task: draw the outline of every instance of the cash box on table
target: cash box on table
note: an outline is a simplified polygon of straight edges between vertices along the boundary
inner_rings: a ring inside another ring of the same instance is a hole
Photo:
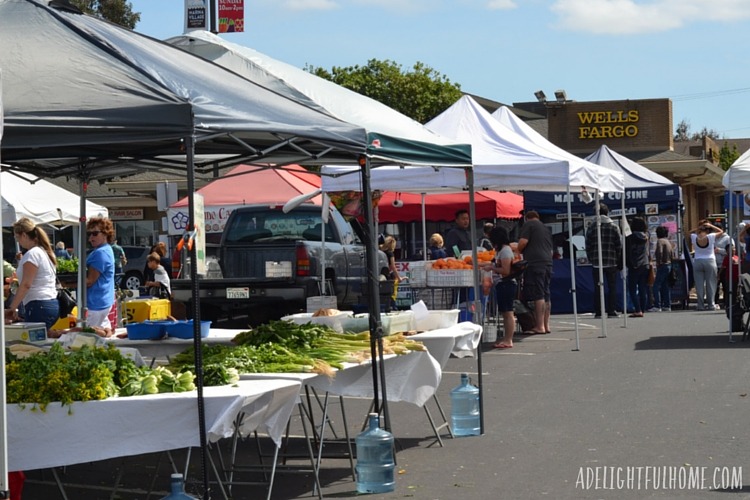
[[[7,341],[18,340],[30,342],[42,342],[47,340],[47,331],[44,323],[15,323],[5,326],[5,340]]]
[[[152,320],[166,320],[171,313],[170,302],[166,299],[135,299],[126,301],[122,303],[122,317],[125,323],[141,322]]]

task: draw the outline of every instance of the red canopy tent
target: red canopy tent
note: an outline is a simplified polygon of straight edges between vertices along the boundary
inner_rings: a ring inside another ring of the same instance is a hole
[[[216,179],[197,191],[204,197],[204,205],[209,206],[285,202],[298,195],[308,193],[320,188],[320,178],[297,165],[285,166],[284,170],[245,165],[239,165],[221,177]],[[171,206],[174,208],[187,206],[187,198],[183,198]],[[312,200],[319,205],[322,199],[318,196]]]
[[[382,223],[413,222],[422,221],[422,198],[421,194],[385,192],[378,205],[378,220]],[[519,219],[523,208],[523,197],[513,193],[503,193],[495,191],[480,191],[475,193],[475,205],[477,219]],[[453,193],[449,194],[431,194],[425,195],[425,221],[453,221],[455,217],[455,212],[460,209],[468,209],[469,205],[468,193]],[[400,207],[394,206],[394,200],[399,200],[404,204]]]
[[[223,176],[211,182],[196,192],[204,197],[206,233],[219,233],[223,231],[224,223],[233,209],[250,204],[284,204],[291,199],[302,194],[311,193],[320,187],[320,178],[297,165],[286,166],[283,170],[255,166],[239,165]],[[169,207],[170,234],[183,234],[184,228],[179,225],[184,224],[186,217],[182,217],[181,213],[187,213],[188,198],[184,198]],[[321,196],[317,195],[308,202],[321,205]]]

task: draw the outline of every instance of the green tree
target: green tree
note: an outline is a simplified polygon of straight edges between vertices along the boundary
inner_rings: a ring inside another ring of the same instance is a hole
[[[732,147],[730,148],[728,143],[725,141],[719,153],[719,166],[724,170],[728,170],[735,161],[739,158],[740,154],[736,144],[732,144]]]
[[[90,15],[104,19],[132,30],[140,20],[140,13],[133,12],[131,3],[126,0],[70,0],[71,3],[83,12]]]
[[[403,71],[401,65],[389,60],[370,59],[366,66],[333,67],[330,71],[319,67],[306,66],[305,70],[318,76],[378,101],[421,123],[429,121],[458,100],[462,95],[460,85],[452,83],[449,79],[433,69],[420,62],[415,63],[411,71]]]
[[[679,122],[677,126],[676,131],[674,138],[675,141],[689,141],[690,122],[684,119]]]
[[[704,137],[708,137],[714,140],[718,140],[720,136],[719,132],[714,129],[710,129],[704,126],[700,132],[690,133],[690,122],[684,119],[677,124],[676,131],[674,138],[675,141],[699,141]]]

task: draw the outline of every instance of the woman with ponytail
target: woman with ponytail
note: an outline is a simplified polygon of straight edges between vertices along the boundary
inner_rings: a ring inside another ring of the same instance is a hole
[[[59,314],[59,304],[57,299],[56,278],[56,270],[57,262],[53,248],[46,233],[29,219],[24,217],[13,224],[13,230],[14,236],[19,245],[26,250],[20,261],[16,272],[19,285],[17,290],[5,312],[6,323],[22,319],[27,322],[44,323],[48,330],[57,322]],[[23,314],[19,315],[19,309],[23,305]]]

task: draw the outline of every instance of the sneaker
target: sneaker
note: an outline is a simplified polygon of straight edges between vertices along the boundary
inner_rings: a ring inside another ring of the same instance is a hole
[[[653,307],[649,309],[648,308],[646,312],[652,313],[655,312],[661,312],[662,309],[661,309],[657,307]]]
[[[665,307],[661,308],[661,312],[671,312],[671,307],[663,308]]]
[[[721,308],[719,304],[715,304],[714,306],[714,310],[720,310]]]
[[[621,316],[620,314],[615,312],[616,313],[608,313],[607,316],[609,318],[619,318]]]

